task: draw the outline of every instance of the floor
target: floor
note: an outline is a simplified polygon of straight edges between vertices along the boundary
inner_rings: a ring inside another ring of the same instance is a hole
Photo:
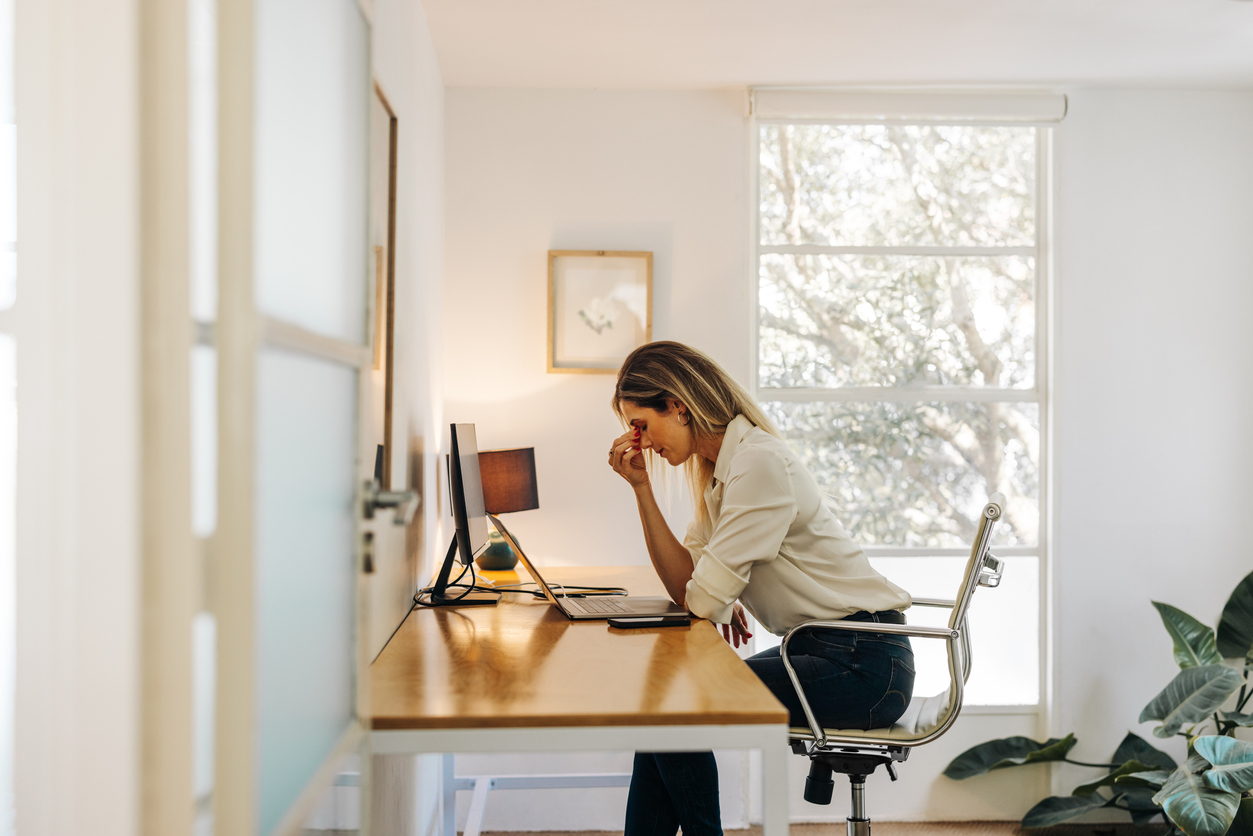
[[[872,836],[1045,836],[1154,836],[1164,836],[1168,830],[1165,824],[1140,827],[1123,823],[1110,824],[1062,825],[1042,830],[1023,830],[1016,821],[973,821],[969,822],[874,822]],[[789,836],[844,836],[845,827],[843,823],[801,823],[789,825]],[[510,832],[484,832],[483,836],[620,836],[621,831],[538,831]],[[318,830],[305,832],[310,836],[357,836],[357,831],[334,831]],[[760,827],[744,830],[726,830],[724,836],[760,836]]]
[[[1062,825],[1044,830],[1023,830],[1018,822],[974,821],[970,822],[875,822],[872,827],[874,836],[1042,836],[1046,833],[1050,836],[1163,836],[1168,831],[1165,824],[1140,827],[1129,824]],[[844,822],[834,823],[801,823],[789,825],[789,836],[843,836],[845,829]],[[522,833],[500,832],[485,832],[482,836],[620,836],[621,831],[537,832]],[[760,827],[746,830],[726,830],[724,836],[760,836]]]

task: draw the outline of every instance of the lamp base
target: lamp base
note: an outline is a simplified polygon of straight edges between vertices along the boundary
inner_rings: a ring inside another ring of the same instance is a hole
[[[492,531],[490,535],[490,543],[486,550],[477,558],[476,562],[480,569],[487,571],[505,571],[513,569],[519,560],[498,532]]]

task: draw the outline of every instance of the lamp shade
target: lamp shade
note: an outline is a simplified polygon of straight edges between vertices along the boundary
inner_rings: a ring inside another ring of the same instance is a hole
[[[534,448],[519,448],[506,450],[483,451],[479,453],[479,466],[482,482],[485,510],[490,513],[498,514],[535,509],[539,507]]]

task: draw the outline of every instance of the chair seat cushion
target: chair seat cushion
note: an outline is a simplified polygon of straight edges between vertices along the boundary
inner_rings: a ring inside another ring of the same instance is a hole
[[[920,739],[928,735],[942,724],[948,717],[951,712],[951,702],[950,695],[947,691],[931,697],[914,697],[904,713],[895,724],[888,728],[866,730],[858,729],[823,729],[828,736],[904,741]],[[794,727],[788,730],[791,737],[806,738],[812,739],[813,735],[808,727]]]

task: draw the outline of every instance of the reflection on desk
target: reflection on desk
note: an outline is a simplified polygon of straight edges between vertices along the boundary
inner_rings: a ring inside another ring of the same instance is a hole
[[[696,620],[691,626],[619,631],[609,629],[604,621],[572,623],[546,602],[508,593],[496,607],[445,608],[413,611],[372,666],[371,698],[374,729],[416,729],[786,723],[786,711],[708,622]],[[634,594],[657,594],[660,584],[650,567],[612,568],[553,569],[553,582],[628,586]]]

